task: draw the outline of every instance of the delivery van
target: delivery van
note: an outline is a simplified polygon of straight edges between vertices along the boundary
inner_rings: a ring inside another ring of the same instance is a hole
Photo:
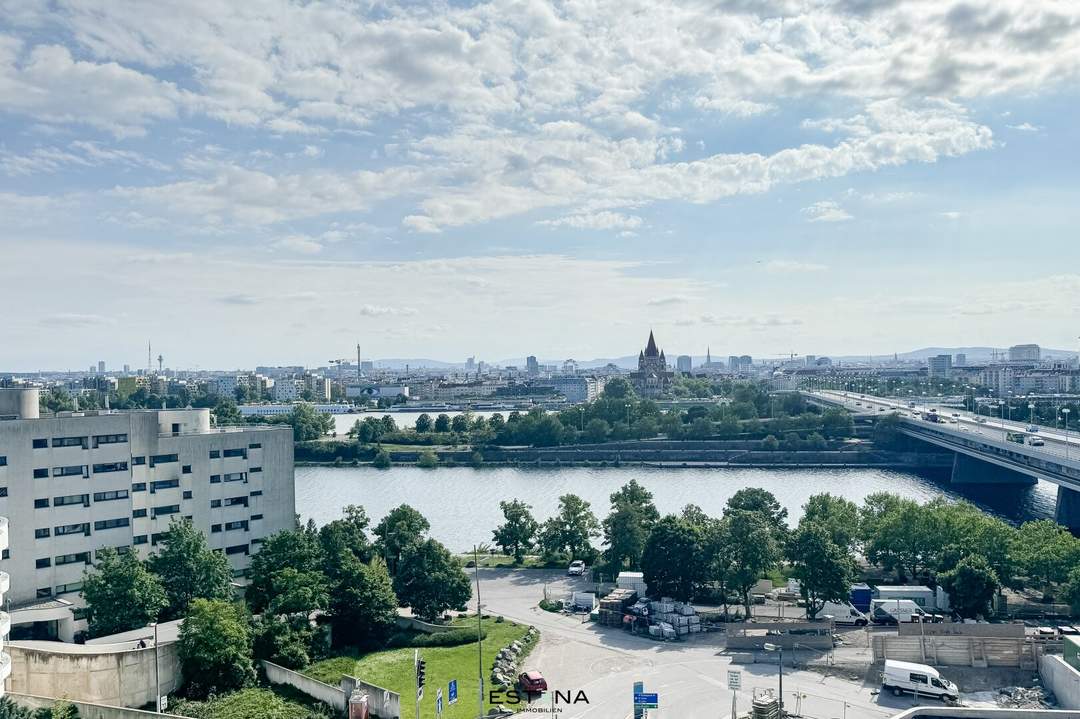
[[[873,599],[871,605],[870,619],[874,624],[894,625],[902,622],[906,623],[922,621],[928,623],[942,621],[941,617],[927,613],[914,600],[889,600]]]
[[[848,603],[826,602],[816,616],[820,618],[831,616],[835,624],[840,625],[845,625],[866,626],[869,621],[867,615],[855,608],[852,604]]]
[[[935,668],[922,664],[892,660],[886,660],[881,680],[882,690],[891,690],[896,697],[906,692],[922,696],[933,697],[953,702],[958,701],[959,696],[958,687],[953,683],[943,678]]]

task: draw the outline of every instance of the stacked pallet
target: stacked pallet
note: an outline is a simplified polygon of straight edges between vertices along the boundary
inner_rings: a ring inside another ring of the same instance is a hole
[[[652,618],[661,624],[670,626],[677,636],[684,636],[701,632],[701,621],[692,605],[667,598],[662,598],[650,604],[650,610]]]
[[[634,603],[638,595],[633,590],[624,588],[617,588],[600,600],[600,607],[598,613],[598,619],[600,624],[608,626],[622,626],[626,607]]]
[[[617,587],[634,591],[640,596],[644,597],[647,592],[647,586],[642,572],[633,572],[625,571],[618,574],[616,582]]]

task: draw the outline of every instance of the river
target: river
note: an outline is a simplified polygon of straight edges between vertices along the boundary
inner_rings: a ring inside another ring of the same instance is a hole
[[[296,509],[303,522],[312,517],[320,525],[341,516],[341,508],[352,503],[363,506],[374,524],[391,509],[405,502],[420,511],[431,523],[430,535],[455,551],[464,551],[476,543],[491,542],[493,529],[502,522],[499,500],[521,499],[533,506],[533,514],[541,521],[556,512],[560,494],[575,493],[591,503],[593,512],[601,519],[609,511],[609,495],[633,478],[651,491],[660,513],[676,512],[689,503],[697,504],[710,515],[719,516],[728,498],[742,487],[760,487],[773,493],[789,513],[789,523],[795,525],[809,496],[827,491],[860,503],[869,493],[888,491],[923,502],[939,497],[968,499],[990,512],[1013,521],[1054,517],[1055,486],[1045,483],[1020,489],[1003,488],[954,490],[946,484],[912,473],[873,469],[659,469],[636,467],[606,468],[442,468],[429,470],[406,466],[381,471],[367,467],[297,467],[296,472]]]

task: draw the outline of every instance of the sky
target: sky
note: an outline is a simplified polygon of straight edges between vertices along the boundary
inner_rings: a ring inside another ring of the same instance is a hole
[[[683,0],[496,0],[492,2],[218,0],[0,0],[0,369],[21,371],[144,364],[148,340],[173,368],[233,368],[267,364],[321,365],[334,358],[368,357],[501,358],[528,355],[582,359],[636,354],[652,328],[667,354],[858,355],[901,352],[925,346],[1038,344],[1069,349],[1080,344],[1080,174],[1080,4],[1070,0]]]

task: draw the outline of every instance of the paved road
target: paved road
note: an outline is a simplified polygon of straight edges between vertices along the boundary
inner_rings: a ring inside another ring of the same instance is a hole
[[[778,688],[776,664],[736,665],[723,655],[723,634],[696,635],[692,641],[665,643],[585,622],[580,618],[541,611],[537,605],[547,588],[550,598],[562,598],[572,590],[587,591],[593,586],[583,578],[569,578],[554,570],[481,569],[480,574],[483,611],[532,624],[540,628],[542,640],[526,662],[526,669],[541,669],[553,690],[585,692],[589,703],[557,704],[558,716],[597,719],[625,719],[632,713],[632,688],[635,681],[644,681],[646,691],[659,693],[660,708],[650,713],[650,719],[709,719],[729,716],[733,696],[725,681],[728,668],[742,672],[742,689],[737,693],[738,711],[749,711],[755,690]],[[837,677],[785,667],[784,698],[787,710],[820,719],[881,719],[913,706],[912,698],[876,697],[876,674],[869,670],[865,649],[845,650],[854,661]],[[539,701],[550,707],[549,697]]]

